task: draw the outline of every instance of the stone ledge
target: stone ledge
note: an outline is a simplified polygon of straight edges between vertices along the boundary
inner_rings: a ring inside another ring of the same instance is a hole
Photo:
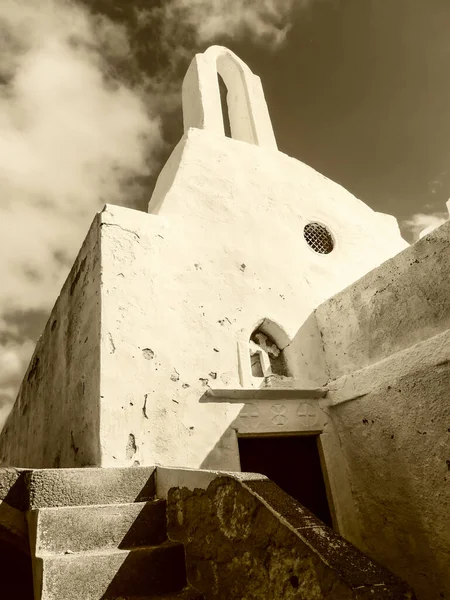
[[[289,399],[316,399],[325,397],[327,393],[327,388],[314,388],[308,389],[281,387],[269,387],[265,388],[235,388],[213,389],[208,389],[198,401],[202,403],[215,402],[244,403],[249,400],[266,400]]]
[[[261,474],[237,472],[230,472],[214,470],[156,466],[156,498],[167,499],[169,490],[175,487],[182,487],[190,490],[201,489],[206,490],[212,481],[221,476],[228,476],[240,481],[268,480],[267,477]]]
[[[325,399],[329,401],[328,406],[331,408],[340,404],[360,398],[390,383],[394,380],[415,372],[450,365],[450,329],[443,332],[396,353],[378,362],[341,377],[328,383],[328,391]]]

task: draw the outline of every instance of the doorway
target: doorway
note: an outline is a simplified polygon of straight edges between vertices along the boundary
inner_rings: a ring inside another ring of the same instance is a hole
[[[292,497],[308,509],[328,526],[332,527],[332,521],[321,464],[318,443],[319,435],[292,435],[294,436],[260,437],[239,437],[238,439],[241,468],[242,472],[253,472],[265,475]]]

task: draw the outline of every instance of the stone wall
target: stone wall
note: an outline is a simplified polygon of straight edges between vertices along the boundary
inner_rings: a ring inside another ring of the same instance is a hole
[[[449,250],[450,246],[450,220],[413,245],[368,273],[355,283],[333,296],[316,309],[315,314],[322,338],[329,378],[332,380],[377,362],[393,354],[450,328],[450,296],[449,292],[450,272]]]
[[[328,413],[345,460],[358,522],[357,533],[348,537],[364,551],[410,583],[421,600],[450,597],[450,404],[447,399],[450,382],[450,296],[448,292],[449,268],[450,223],[446,223],[413,246],[387,262],[323,304],[316,311],[330,377],[328,399],[330,403]]]
[[[363,397],[337,405],[330,410],[346,461],[359,523],[359,539],[363,550],[409,582],[422,600],[450,597],[450,406],[447,400],[450,383],[450,364],[445,364],[413,371],[405,375],[390,374],[386,379]]]
[[[369,600],[397,600],[414,598],[412,591],[394,576],[367,558],[267,479],[241,482],[231,477],[221,476],[212,481],[206,489],[171,488],[168,492],[168,530],[170,539],[185,543],[188,578],[191,585],[204,593],[209,600],[226,600],[234,598],[258,599],[262,598],[308,600]]]

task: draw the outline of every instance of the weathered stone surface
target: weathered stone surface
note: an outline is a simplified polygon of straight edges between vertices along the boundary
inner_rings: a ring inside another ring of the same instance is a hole
[[[34,509],[43,507],[74,506],[136,502],[144,502],[153,499],[155,491],[154,473],[155,467],[135,467],[131,468],[103,469],[99,468],[83,469],[47,469],[30,471],[27,475],[27,485],[29,500],[29,508]]]
[[[185,543],[188,577],[190,583],[206,594],[208,599],[235,599],[278,598],[302,600],[343,600],[372,598],[378,600],[407,600],[415,597],[410,589],[390,573],[372,562],[269,481],[257,481],[241,484],[233,478],[221,477],[212,482],[206,490],[170,489],[168,496],[168,526],[169,538]]]
[[[29,518],[35,527],[36,544],[35,553],[40,556],[55,553],[63,553],[68,550],[76,552],[117,548],[124,549],[129,549],[141,546],[157,545],[166,541],[166,504],[164,500],[156,500],[151,502],[94,506],[46,508],[33,511]]]
[[[24,512],[28,506],[26,485],[25,478],[25,471],[18,469],[6,469],[0,469],[0,540],[12,546],[24,554],[29,554],[29,549],[28,528]]]
[[[26,480],[25,476],[27,471],[23,469],[9,468],[0,468],[0,501],[6,501],[10,506],[20,510],[26,510],[28,506],[27,499]]]
[[[25,554],[30,554],[29,543],[28,526],[24,513],[10,506],[5,502],[0,502],[0,539],[15,547]]]
[[[182,589],[186,584],[186,578],[183,545],[167,542],[161,546],[135,549],[129,551],[121,550],[111,550],[100,553],[83,553],[52,556],[38,559],[36,570],[42,569],[42,599],[47,600],[114,600],[136,596],[147,596],[175,592]]]

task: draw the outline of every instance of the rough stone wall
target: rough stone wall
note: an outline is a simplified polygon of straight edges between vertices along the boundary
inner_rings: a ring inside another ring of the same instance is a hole
[[[248,482],[244,485],[232,478],[220,477],[211,483],[207,489],[190,491],[186,488],[171,488],[168,495],[168,524],[169,538],[185,543],[188,578],[191,584],[205,594],[208,600],[254,599],[331,600],[389,600],[414,599],[412,591],[394,576],[369,560],[346,541],[324,525],[269,480]]]
[[[358,534],[349,538],[367,553],[410,583],[421,600],[433,600],[450,597],[450,405],[447,398],[450,381],[450,297],[448,293],[450,222],[446,224],[386,263],[319,307],[316,314],[323,341],[330,378],[328,399],[332,402],[328,412],[345,459],[358,521]]]
[[[79,254],[56,302],[43,333],[38,342],[15,403],[0,435],[0,464],[24,467],[79,467],[99,464],[99,403],[100,285],[99,215],[94,221]]]
[[[448,258],[450,243],[450,220],[418,242],[392,258],[325,302],[314,311],[322,337],[329,378],[331,380],[373,364],[397,352],[450,328],[450,296],[448,286],[450,279],[450,262]]]

